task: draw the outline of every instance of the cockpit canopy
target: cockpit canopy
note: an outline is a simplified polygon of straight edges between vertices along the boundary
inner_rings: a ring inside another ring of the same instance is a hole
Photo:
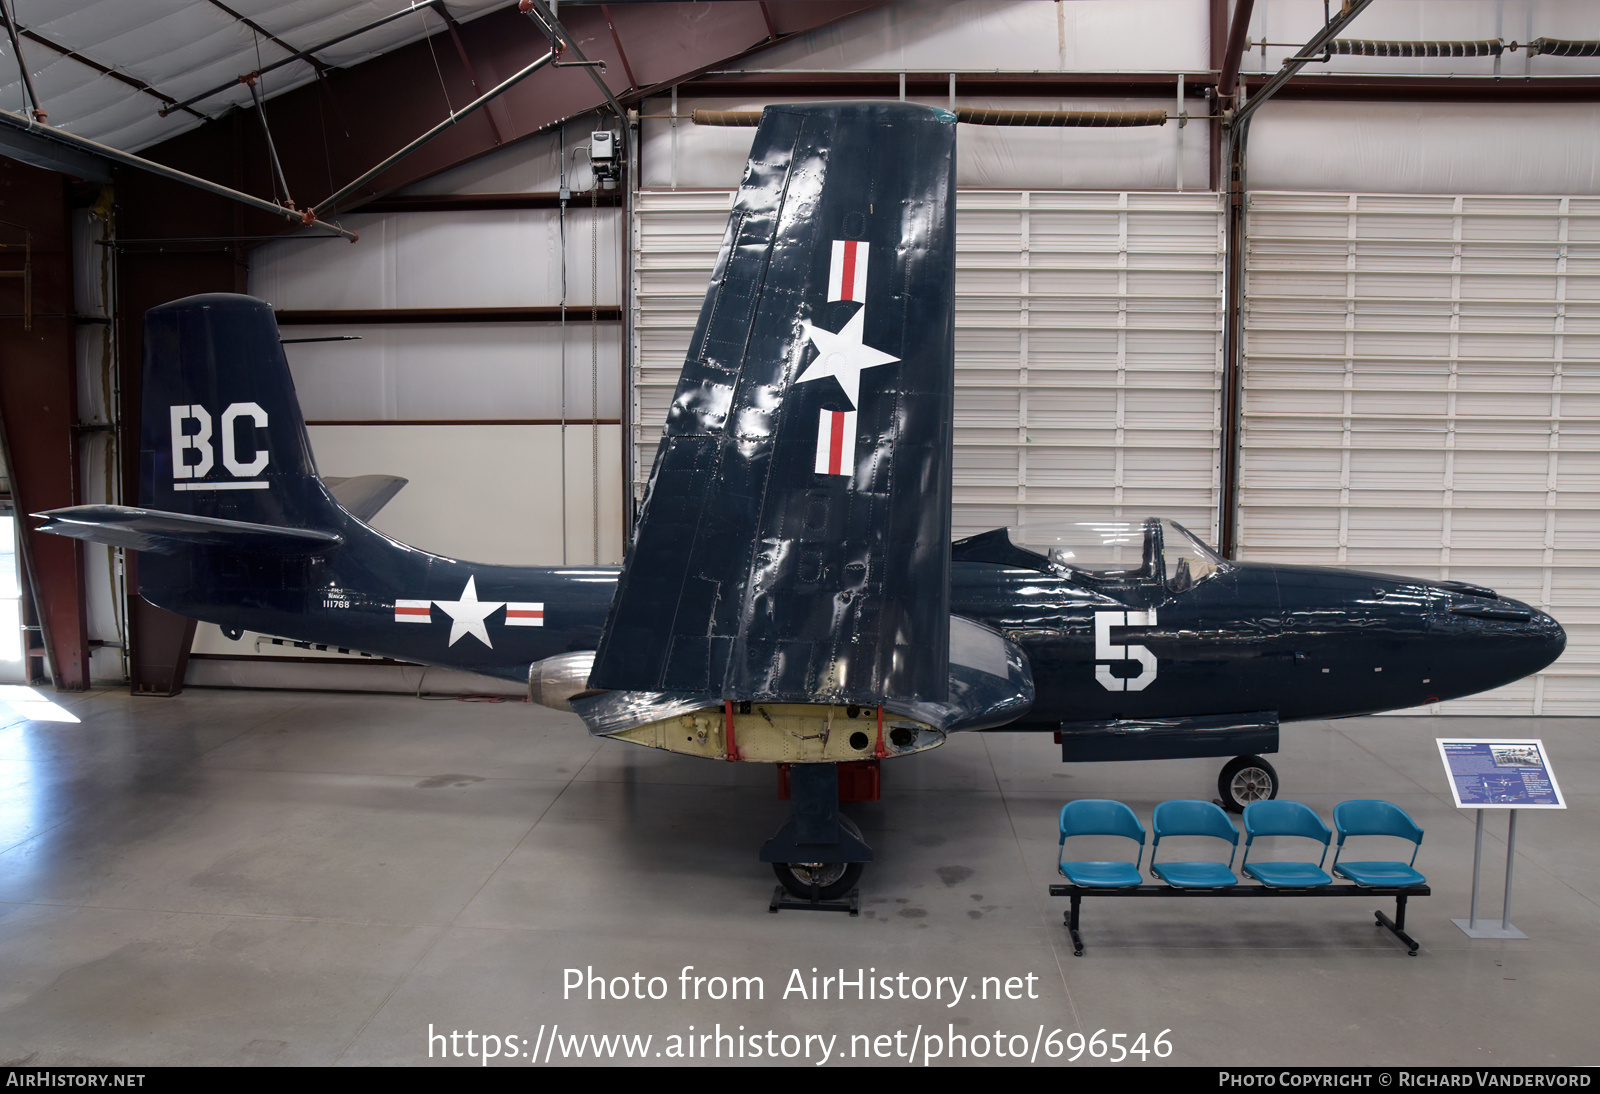
[[[956,542],[953,549],[955,560],[991,562],[1065,574],[1074,581],[1086,585],[1164,584],[1170,592],[1181,593],[1230,566],[1227,562],[1180,524],[1165,518],[1149,518],[1142,521],[1092,521],[999,529]]]

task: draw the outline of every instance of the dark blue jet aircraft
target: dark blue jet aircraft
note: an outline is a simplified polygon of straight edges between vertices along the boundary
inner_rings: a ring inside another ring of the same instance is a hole
[[[319,478],[270,306],[242,295],[200,295],[147,314],[140,507],[84,506],[43,514],[45,530],[142,551],[139,591],[157,606],[213,623],[527,682],[535,699],[580,713],[591,733],[707,758],[783,765],[792,818],[760,851],[792,893],[836,895],[851,887],[872,852],[837,803],[877,797],[877,764],[940,745],[951,732],[1001,728],[1058,734],[1066,761],[1235,755],[1219,782],[1227,805],[1277,794],[1276,775],[1257,754],[1277,750],[1279,721],[1359,714],[1468,695],[1534,673],[1561,653],[1565,634],[1552,618],[1484,588],[1338,570],[1225,561],[1171,521],[1081,526],[1075,536],[986,533],[951,544],[955,117],[945,111],[893,102],[777,106],[765,110],[666,425],[632,547],[622,568],[485,566],[428,554],[392,540],[366,524],[397,483]]]

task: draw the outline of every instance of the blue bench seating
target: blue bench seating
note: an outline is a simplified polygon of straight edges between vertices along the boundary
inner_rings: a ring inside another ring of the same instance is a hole
[[[1113,889],[1139,886],[1144,880],[1140,872],[1146,831],[1132,810],[1123,803],[1110,800],[1084,799],[1067,803],[1060,812],[1058,848],[1058,871],[1075,885],[1093,889]],[[1064,861],[1066,840],[1078,836],[1121,836],[1135,841],[1139,847],[1137,859],[1132,863],[1120,860],[1080,861]]]
[[[1390,803],[1379,800],[1351,800],[1339,804],[1334,811],[1338,843],[1333,868],[1334,873],[1364,887],[1398,887],[1426,885],[1426,878],[1413,867],[1424,832],[1404,811]],[[1348,836],[1388,836],[1408,840],[1414,844],[1411,860],[1403,863],[1391,860],[1340,862]]]
[[[1237,852],[1239,833],[1222,809],[1212,802],[1195,800],[1174,800],[1160,803],[1154,809],[1152,820],[1154,832],[1151,872],[1169,885],[1179,888],[1214,889],[1235,886],[1240,881],[1231,869]],[[1230,846],[1230,857],[1226,865],[1213,861],[1181,861],[1158,863],[1157,858],[1162,837],[1210,837],[1227,841]]]
[[[1267,886],[1282,889],[1303,889],[1332,885],[1332,878],[1322,869],[1333,834],[1317,815],[1303,803],[1281,800],[1261,800],[1248,803],[1245,808],[1246,849],[1241,871]],[[1257,837],[1293,837],[1310,839],[1320,843],[1322,854],[1316,864],[1306,861],[1274,861],[1250,863],[1249,856]]]
[[[1154,810],[1151,872],[1164,884],[1143,884],[1140,872],[1146,832],[1136,815],[1124,803],[1108,800],[1082,800],[1068,803],[1061,811],[1058,869],[1069,884],[1052,884],[1051,896],[1069,896],[1071,905],[1064,917],[1078,957],[1085,950],[1079,926],[1083,897],[1275,898],[1393,896],[1396,902],[1394,918],[1375,910],[1376,922],[1406,944],[1409,956],[1416,956],[1420,945],[1404,931],[1407,898],[1432,894],[1425,877],[1413,868],[1423,832],[1403,811],[1387,802],[1368,800],[1343,802],[1334,810],[1339,844],[1332,868],[1334,874],[1353,883],[1338,885],[1322,867],[1334,835],[1312,810],[1300,803],[1272,800],[1249,803],[1245,810],[1246,850],[1240,871],[1260,884],[1243,885],[1232,871],[1240,834],[1220,808],[1209,802],[1177,800],[1159,803]],[[1081,835],[1123,836],[1140,845],[1135,861],[1064,861],[1066,839]],[[1322,844],[1322,857],[1316,862],[1248,861],[1252,845],[1257,837],[1283,836],[1308,838]],[[1158,861],[1161,840],[1183,836],[1213,837],[1229,843],[1233,850],[1226,865],[1217,861]],[[1387,860],[1345,861],[1340,858],[1349,837],[1396,836],[1414,843],[1411,863]]]

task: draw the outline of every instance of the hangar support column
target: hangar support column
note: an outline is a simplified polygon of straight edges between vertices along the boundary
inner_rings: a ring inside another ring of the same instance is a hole
[[[28,513],[77,504],[80,500],[76,436],[76,340],[67,181],[62,174],[0,158],[0,298],[0,435],[18,522],[18,554],[38,615],[54,685],[60,690],[83,690],[89,686],[89,660],[82,543],[33,532]]]

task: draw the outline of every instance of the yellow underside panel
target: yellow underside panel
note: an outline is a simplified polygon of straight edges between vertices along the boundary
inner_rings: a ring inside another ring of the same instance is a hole
[[[692,756],[770,763],[842,762],[871,759],[881,756],[875,708],[801,704],[734,703],[731,750],[728,742],[727,716],[723,708],[709,708],[608,735],[617,739]],[[945,734],[922,722],[885,712],[882,733],[881,754],[885,758],[926,750],[944,742]]]

